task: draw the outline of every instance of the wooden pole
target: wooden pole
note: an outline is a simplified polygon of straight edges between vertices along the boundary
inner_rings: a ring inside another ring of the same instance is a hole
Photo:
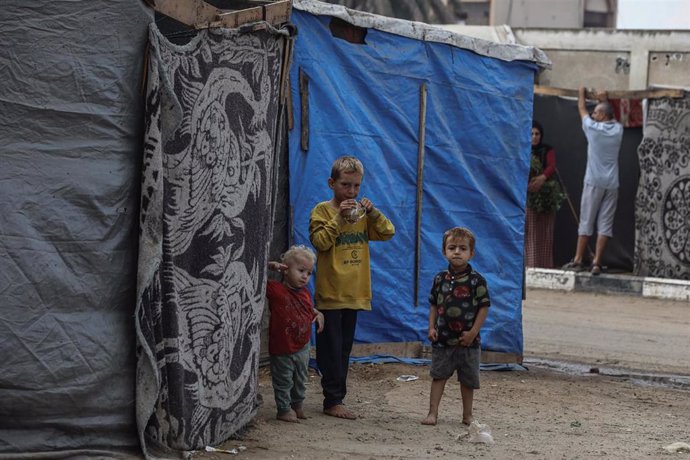
[[[265,21],[273,25],[283,24],[290,20],[292,8],[292,0],[270,0],[247,2],[241,4],[246,8],[234,10],[225,10],[218,8],[203,0],[143,0],[154,10],[190,27],[197,29],[225,27],[226,28],[236,28],[242,25],[261,21]]]
[[[684,90],[680,89],[649,89],[647,90],[616,90],[606,91],[607,99],[648,99],[671,98],[684,98]],[[550,87],[534,85],[534,94],[557,96],[570,97],[578,98],[578,89],[570,89]],[[586,92],[586,99],[592,100],[596,100],[594,92],[588,89]]]
[[[421,230],[422,210],[423,188],[423,180],[425,145],[426,104],[427,94],[427,84],[423,83],[420,88],[419,98],[418,156],[417,167],[416,200],[415,255],[413,301],[414,306],[418,306],[419,284],[419,274],[421,262]]]
[[[299,71],[299,85],[301,105],[301,135],[300,137],[302,150],[308,151],[309,147],[309,89],[308,91],[309,83],[309,77],[301,68]]]

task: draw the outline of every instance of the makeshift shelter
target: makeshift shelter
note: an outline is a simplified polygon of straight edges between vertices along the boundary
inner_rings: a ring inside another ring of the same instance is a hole
[[[135,354],[134,318],[138,220],[143,122],[142,80],[147,27],[154,16],[143,4],[135,1],[55,2],[27,2],[11,0],[3,2],[0,18],[4,45],[0,49],[0,199],[0,356],[3,370],[0,376],[0,457],[16,459],[46,453],[53,458],[76,456],[105,457],[110,452],[139,450],[134,421]]]
[[[196,20],[180,35],[187,44],[173,44],[157,29],[152,11],[139,2],[114,2],[26,4],[17,1],[4,5],[0,22],[5,42],[0,52],[2,161],[0,189],[2,211],[0,257],[2,308],[0,335],[4,371],[0,380],[0,457],[101,458],[128,453],[159,453],[168,458],[184,451],[222,442],[250,420],[256,408],[256,378],[267,246],[270,240],[275,158],[287,62],[283,57],[293,31],[272,27],[289,19],[289,1],[286,16],[262,4],[241,17],[197,2],[187,4],[188,17]],[[145,88],[145,64],[148,58],[149,80]],[[146,55],[147,32],[151,41],[150,54]],[[203,31],[213,21],[218,31]]]
[[[0,234],[1,350],[5,370],[0,379],[0,458],[37,457],[105,457],[149,446],[174,452],[220,442],[253,415],[259,327],[275,156],[280,150],[281,79],[290,63],[278,56],[287,50],[272,41],[278,33],[267,26],[243,29],[252,39],[228,32],[233,45],[219,44],[222,33],[202,33],[189,44],[177,47],[162,39],[146,6],[130,1],[31,4],[10,0],[0,17],[4,41],[0,57],[0,134],[4,141],[0,174]],[[496,351],[521,354],[520,296],[522,272],[522,230],[533,73],[548,60],[534,48],[494,45],[416,24],[351,14],[342,8],[331,11],[345,21],[368,29],[366,48],[331,37],[327,18],[311,8],[329,8],[302,1],[300,65],[293,67],[294,120],[304,117],[297,86],[300,67],[310,77],[312,96],[319,95],[321,81],[349,85],[342,95],[353,100],[338,106],[352,117],[320,103],[312,106],[308,156],[293,147],[290,160],[296,238],[305,241],[307,198],[322,196],[326,173],[333,157],[357,147],[369,170],[364,191],[395,219],[399,235],[389,248],[375,248],[376,311],[383,316],[364,318],[361,340],[418,340],[426,287],[434,271],[442,267],[438,239],[445,228],[459,223],[474,228],[480,240],[475,265],[489,277],[494,301],[484,341]],[[144,114],[144,69],[147,32],[152,38],[151,71]],[[338,47],[361,54],[367,61],[347,63],[348,52],[334,54],[342,60],[316,65]],[[217,184],[214,167],[224,168],[223,190],[207,201],[208,181]],[[419,131],[420,94],[427,94],[424,129]],[[219,162],[210,146],[229,148],[232,155]],[[220,67],[235,89],[220,85],[217,72]],[[425,180],[414,174],[423,151]],[[404,300],[405,304],[381,303],[382,296]],[[422,202],[419,232],[413,211]],[[329,80],[348,69],[351,80]],[[411,275],[416,253],[419,276]],[[324,128],[338,128],[323,140]],[[323,91],[323,96],[338,97],[338,91]],[[231,53],[244,46],[244,57]]]
[[[253,418],[259,406],[257,401],[260,330],[265,293],[268,248],[272,233],[272,212],[281,107],[281,72],[290,31],[262,23],[262,28],[202,30],[183,46],[172,45],[153,24],[150,33],[150,72],[148,82],[139,250],[136,321],[138,353],[137,372],[137,419],[142,445],[147,451],[194,450],[225,441]]]
[[[534,77],[539,65],[548,65],[548,59],[537,49],[515,45],[502,45],[462,36],[435,27],[357,12],[339,6],[304,0],[294,2],[293,20],[299,31],[291,74],[294,128],[290,132],[290,198],[295,242],[308,244],[308,213],[317,202],[330,198],[327,182],[332,161],[342,154],[358,155],[366,167],[360,195],[370,198],[394,223],[397,233],[391,242],[372,244],[373,312],[359,316],[356,340],[363,342],[397,342],[426,340],[429,290],[433,276],[447,265],[441,251],[442,233],[452,226],[467,226],[477,234],[476,256],[471,264],[487,277],[493,306],[481,334],[485,349],[521,356],[523,347],[521,317],[524,211],[529,160],[529,134],[531,127]]]

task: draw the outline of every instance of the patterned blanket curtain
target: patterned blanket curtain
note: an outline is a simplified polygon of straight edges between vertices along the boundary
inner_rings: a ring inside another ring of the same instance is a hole
[[[280,109],[279,93],[282,61],[289,34],[262,23],[261,27],[201,31],[185,46],[172,45],[153,24],[150,29],[150,52],[140,225],[137,320],[137,422],[142,448],[148,456],[163,455],[220,444],[249,422],[257,410],[257,381],[260,327],[265,293],[267,250],[271,237],[271,210],[276,139]]]
[[[647,119],[644,128],[644,138],[638,149],[641,174],[636,203],[636,218],[635,273],[644,276],[690,280],[690,98],[680,99],[662,99],[650,101]]]

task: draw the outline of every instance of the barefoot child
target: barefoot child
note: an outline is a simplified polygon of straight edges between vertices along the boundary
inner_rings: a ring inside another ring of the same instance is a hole
[[[456,227],[445,232],[443,238],[443,253],[449,263],[448,269],[439,273],[435,276],[429,298],[430,305],[429,316],[428,336],[432,343],[432,360],[430,373],[433,380],[431,386],[429,414],[420,422],[425,425],[436,425],[440,401],[447,381],[456,370],[460,384],[463,409],[463,424],[469,425],[472,421],[473,390],[479,388],[480,342],[480,329],[486,318],[490,301],[486,280],[468,264],[469,260],[474,256],[475,237],[468,229]]]
[[[317,364],[322,374],[321,382],[324,396],[323,411],[326,415],[347,419],[357,418],[344,404],[350,355],[354,339],[358,310],[371,310],[371,287],[369,241],[391,239],[396,231],[393,225],[367,198],[356,201],[364,173],[363,164],[355,157],[345,156],[336,159],[332,166],[328,184],[333,193],[332,199],[316,204],[310,215],[310,240],[318,252],[318,272],[316,276],[315,299],[317,308],[325,315],[325,330],[316,337]],[[353,216],[352,211],[360,211]]]
[[[303,404],[308,377],[309,345],[312,323],[317,322],[317,334],[323,330],[324,322],[323,314],[314,309],[311,297],[306,285],[310,278],[314,268],[315,256],[311,250],[301,245],[292,247],[282,255],[282,263],[269,262],[268,268],[283,273],[282,282],[269,280],[267,286],[267,296],[270,311],[269,330],[269,343],[270,365],[277,412],[277,419],[290,422],[298,422],[306,417],[303,410]]]

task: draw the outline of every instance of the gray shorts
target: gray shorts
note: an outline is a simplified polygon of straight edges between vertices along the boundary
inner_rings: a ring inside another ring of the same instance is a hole
[[[444,380],[450,378],[457,369],[458,381],[465,386],[474,389],[480,389],[480,378],[479,380],[481,348],[477,347],[475,348],[458,346],[453,347],[439,348],[432,348],[432,358],[430,374],[433,379],[439,379]]]
[[[580,222],[578,230],[578,235],[582,235],[591,236],[594,232],[594,224],[596,220],[597,231],[598,235],[613,237],[613,226],[618,196],[618,189],[607,189],[594,186],[588,184],[584,184],[581,200],[580,215]]]

